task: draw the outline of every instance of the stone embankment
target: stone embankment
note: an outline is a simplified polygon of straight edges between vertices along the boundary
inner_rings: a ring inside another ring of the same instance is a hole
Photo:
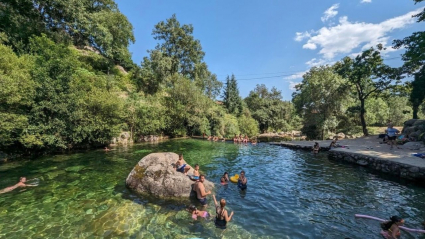
[[[377,136],[369,136],[356,139],[349,139],[337,141],[339,144],[344,146],[344,148],[340,147],[329,150],[330,140],[324,141],[317,141],[321,147],[320,151],[326,151],[330,160],[339,160],[352,163],[373,169],[385,173],[397,176],[398,177],[416,181],[422,185],[425,185],[425,159],[413,156],[414,153],[425,153],[425,146],[420,142],[413,142],[390,149],[390,146],[382,143],[382,139],[378,139]],[[271,143],[271,144],[296,149],[309,150],[310,152],[315,141],[292,141],[286,142]]]

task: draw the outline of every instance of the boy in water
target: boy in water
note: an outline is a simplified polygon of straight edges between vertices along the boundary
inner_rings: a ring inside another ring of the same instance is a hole
[[[26,177],[21,177],[19,182],[13,186],[8,187],[4,189],[0,190],[0,194],[4,193],[9,192],[19,187],[36,186],[38,185],[25,184],[26,180],[27,182]]]

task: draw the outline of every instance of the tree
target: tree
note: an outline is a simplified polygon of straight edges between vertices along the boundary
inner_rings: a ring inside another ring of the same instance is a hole
[[[319,134],[323,140],[325,136],[325,129],[335,129],[337,125],[336,115],[340,115],[344,112],[343,103],[346,98],[347,88],[343,86],[345,82],[343,78],[335,73],[333,68],[329,66],[312,67],[303,77],[302,82],[296,86],[296,91],[293,95],[293,102],[296,110],[303,117],[303,127],[302,131],[310,138],[317,138]]]
[[[399,70],[391,68],[383,63],[383,59],[381,57],[380,50],[383,48],[378,44],[378,50],[371,48],[362,52],[362,53],[355,58],[345,57],[342,61],[335,63],[335,68],[336,72],[347,80],[348,86],[354,87],[356,92],[357,98],[360,103],[360,119],[364,136],[369,134],[366,126],[365,113],[365,101],[372,95],[378,95],[384,91],[394,87],[393,79],[397,85],[400,81],[401,77]]]
[[[414,74],[414,79],[412,83],[411,84],[412,86],[412,90],[409,97],[409,100],[412,105],[413,111],[413,119],[418,119],[418,113],[420,105],[424,102],[425,96],[425,68],[423,67],[422,67],[421,71],[418,72]]]
[[[239,91],[237,86],[237,82],[235,76],[234,77],[233,73],[231,77],[227,76],[226,81],[226,85],[223,94],[223,101],[224,105],[228,112],[228,113],[238,115],[243,112],[242,111],[242,100],[239,95]]]
[[[257,85],[255,89],[249,93],[249,95],[244,100],[251,113],[253,118],[258,122],[260,131],[264,132],[271,129],[276,130],[288,130],[289,123],[292,121],[292,106],[290,102],[282,101],[281,91],[279,91],[274,87],[269,91],[263,83],[262,85]]]
[[[425,62],[425,43],[425,31],[421,31],[419,32],[415,32],[411,35],[401,40],[394,40],[393,44],[395,49],[405,48],[407,50],[402,55],[402,59],[404,62],[402,69],[403,73],[410,75],[414,75],[414,80],[412,83],[412,90],[409,99],[413,107],[413,118],[416,119],[418,118],[418,110],[423,101],[425,97],[424,84],[425,66],[424,68]],[[413,16],[413,17],[417,17],[417,22],[425,21],[425,7],[423,11]],[[414,0],[416,4],[424,0]]]

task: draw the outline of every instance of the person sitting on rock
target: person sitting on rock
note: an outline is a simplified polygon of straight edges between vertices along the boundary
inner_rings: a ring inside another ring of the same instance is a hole
[[[192,214],[192,218],[195,220],[197,220],[198,216],[206,219],[210,217],[209,213],[207,211],[203,211],[199,210],[193,205],[192,204],[189,208],[189,212]]]
[[[20,187],[34,186],[38,186],[36,185],[26,184],[24,183],[28,180],[26,180],[26,177],[21,177],[18,183],[13,186],[8,187],[1,190],[0,189],[0,194],[12,191],[13,190]]]
[[[178,172],[182,172],[183,173],[186,175],[187,175],[187,173],[190,169],[191,167],[187,164],[183,158],[183,155],[181,154],[180,153],[178,161],[175,163],[175,167]]]
[[[193,175],[190,177],[192,180],[199,180],[200,173],[199,170],[199,165],[197,164],[195,164]]]
[[[313,153],[316,154],[319,152],[320,147],[318,142],[315,142],[314,146],[313,147]]]
[[[206,207],[207,205],[207,200],[206,196],[212,193],[211,192],[211,191],[206,192],[204,184],[203,184],[205,180],[205,176],[204,175],[200,175],[199,181],[196,182],[194,186],[194,190],[195,190],[197,195],[197,199],[198,199],[202,206]]]

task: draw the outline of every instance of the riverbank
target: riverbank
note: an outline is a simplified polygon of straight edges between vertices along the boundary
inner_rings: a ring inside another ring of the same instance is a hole
[[[425,159],[413,156],[414,153],[425,153],[425,148],[423,143],[420,148],[412,149],[407,145],[399,145],[390,150],[390,146],[386,144],[381,144],[383,139],[380,139],[376,136],[368,136],[355,139],[351,139],[339,140],[337,144],[344,145],[344,147],[329,149],[329,146],[332,140],[318,141],[297,141],[279,142],[269,143],[271,144],[296,149],[311,150],[314,142],[318,142],[321,147],[320,151],[328,151],[328,159],[345,161],[367,167],[389,174],[416,181],[425,186]]]

